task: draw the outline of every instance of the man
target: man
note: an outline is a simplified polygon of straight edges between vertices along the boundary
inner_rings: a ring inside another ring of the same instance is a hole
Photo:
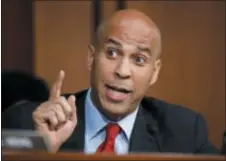
[[[91,77],[91,88],[79,93],[61,96],[61,88],[65,75],[64,71],[60,71],[59,75],[51,90],[51,95],[48,101],[40,104],[30,103],[24,104],[23,107],[12,108],[5,113],[4,118],[6,119],[3,126],[7,128],[17,128],[34,129],[42,135],[48,136],[51,149],[54,153],[60,150],[69,150],[84,151],[85,153],[108,152],[114,152],[117,154],[126,154],[132,152],[165,152],[188,153],[218,153],[218,150],[214,148],[208,140],[205,122],[201,115],[185,108],[174,105],[152,98],[144,97],[148,89],[157,81],[159,72],[161,67],[161,39],[160,32],[155,23],[144,14],[136,10],[127,9],[116,12],[110,19],[100,25],[97,35],[97,43],[93,46],[89,46],[88,61],[88,65]]]

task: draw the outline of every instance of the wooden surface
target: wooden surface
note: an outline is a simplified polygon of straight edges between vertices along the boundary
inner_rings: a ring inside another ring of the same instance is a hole
[[[108,160],[179,160],[183,161],[188,160],[199,161],[203,160],[208,161],[225,161],[225,156],[221,156],[203,155],[199,155],[193,156],[195,155],[173,154],[139,154],[123,155],[117,156],[108,154],[84,155],[81,153],[71,153],[61,152],[56,154],[52,154],[44,152],[32,151],[34,152],[22,152],[16,151],[18,152],[8,151],[3,151],[2,154],[2,160],[8,160],[6,161],[15,160],[21,160],[19,161],[26,160],[34,161],[49,160],[47,161],[54,160],[59,160],[57,161],[66,160],[95,160],[103,160],[101,161]]]

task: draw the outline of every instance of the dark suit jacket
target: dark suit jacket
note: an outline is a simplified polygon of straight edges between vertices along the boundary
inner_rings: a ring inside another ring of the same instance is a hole
[[[141,102],[141,107],[138,112],[132,133],[129,148],[129,152],[166,152],[189,153],[219,153],[219,151],[211,145],[211,144],[208,140],[206,124],[203,118],[200,114],[194,112],[186,108],[171,104],[169,104],[163,101],[148,97],[145,97]],[[32,120],[32,113],[36,107],[37,107],[38,103],[32,103],[29,102],[9,108],[3,115],[3,128],[18,129],[34,129],[34,124]],[[73,133],[69,139],[62,145],[61,150],[70,150],[83,151],[84,147],[84,128],[85,130],[84,107],[85,100],[86,94],[86,90],[75,94],[76,98],[78,123]],[[69,95],[64,95],[67,97]]]

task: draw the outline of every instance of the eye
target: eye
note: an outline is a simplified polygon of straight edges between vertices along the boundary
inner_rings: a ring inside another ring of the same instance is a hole
[[[144,58],[140,56],[136,56],[134,59],[136,60],[134,60],[137,65],[144,65],[146,61],[145,58]]]
[[[116,58],[118,54],[116,49],[110,48],[108,48],[106,52],[107,56],[110,58]]]

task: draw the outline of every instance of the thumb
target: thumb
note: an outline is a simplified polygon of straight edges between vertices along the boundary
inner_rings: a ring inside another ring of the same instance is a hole
[[[72,115],[71,119],[72,121],[76,119],[77,119],[76,112],[77,109],[76,104],[76,97],[73,95],[72,95],[68,98],[68,102],[72,109]]]

